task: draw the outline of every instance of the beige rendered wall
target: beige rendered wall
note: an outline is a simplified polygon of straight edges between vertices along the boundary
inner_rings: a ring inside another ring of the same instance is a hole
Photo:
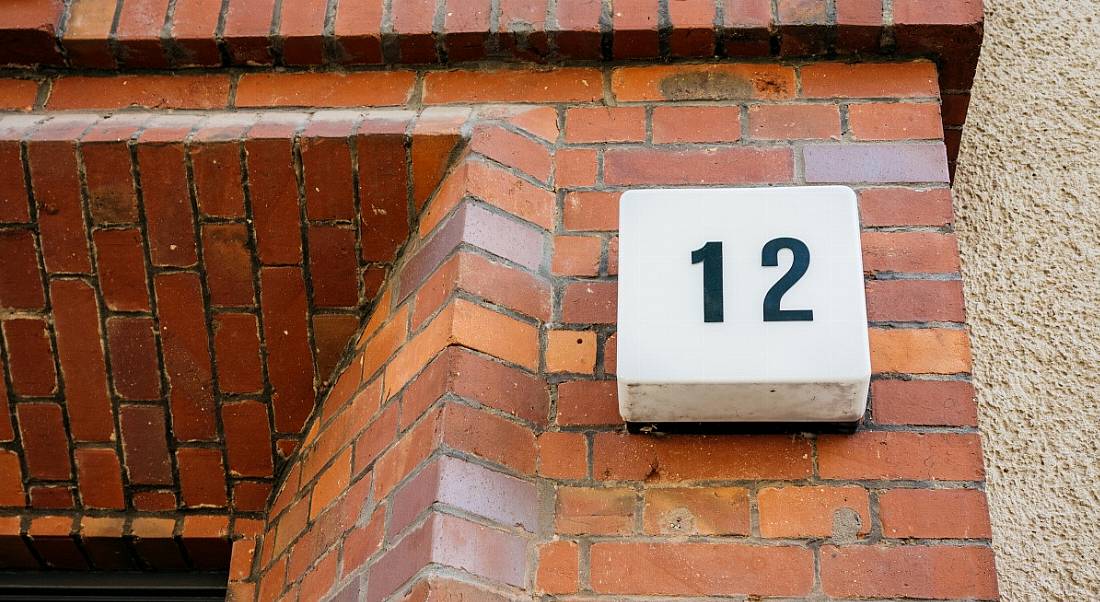
[[[986,38],[963,142],[955,190],[979,399],[1001,592],[1005,600],[1100,600],[1100,249],[1100,3],[1096,0],[986,0]]]

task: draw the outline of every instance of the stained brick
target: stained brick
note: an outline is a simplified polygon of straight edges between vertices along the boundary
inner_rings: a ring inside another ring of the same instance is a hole
[[[289,65],[316,65],[323,59],[322,34],[325,28],[325,22],[328,3],[319,1],[308,1],[306,2],[282,2],[281,7],[279,36],[282,40],[284,62]]]
[[[112,317],[107,320],[108,347],[110,352],[111,370],[115,390],[121,398],[129,400],[155,400],[161,397],[160,369],[154,333],[155,326],[151,318],[139,317]]]
[[[33,141],[27,145],[32,185],[34,189],[43,256],[46,269],[50,273],[65,272],[86,273],[90,271],[90,263],[81,207],[80,191],[75,154],[70,144],[63,142],[47,141],[39,142]],[[83,130],[78,123],[73,129],[72,134],[79,134]],[[68,135],[62,131],[59,136]]]
[[[382,63],[381,38],[381,28],[383,4],[376,2],[349,2],[337,5],[334,28],[334,34],[342,50],[342,61],[352,63]]]
[[[353,165],[349,143],[345,138],[303,137],[300,144],[303,169],[304,187],[307,206],[307,214],[310,220],[338,219],[354,219]]]
[[[130,176],[131,170],[131,161],[130,148],[125,144],[113,144],[96,143],[83,145],[81,150],[87,186],[89,214],[94,224],[135,223],[138,217],[137,200],[133,181]]]
[[[136,76],[122,75],[100,76],[68,75],[59,77],[54,82],[46,108],[52,110],[90,109],[101,110],[114,110],[135,106],[150,109],[192,109],[199,110],[222,109],[227,107],[231,82],[227,75],[213,74],[180,75],[144,75]]]
[[[211,362],[205,314],[198,275],[188,272],[158,274],[155,278],[165,369],[170,387],[169,396],[172,418],[172,431],[177,441],[212,440],[216,437]]]
[[[659,535],[748,535],[750,531],[748,490],[736,487],[695,488],[648,488],[644,495],[644,526],[646,534]]]
[[[0,507],[21,507],[25,505],[25,500],[22,471],[19,456],[16,452],[7,450],[0,450]]]
[[[708,57],[714,55],[716,4],[707,0],[683,0],[669,3],[669,19],[672,29],[669,39],[670,52],[675,56],[700,57]]]
[[[96,261],[99,284],[107,307],[115,311],[149,311],[150,306],[146,270],[147,266],[141,232],[135,228],[99,230],[93,231],[93,240],[96,251]]]
[[[470,149],[505,165],[519,170],[543,182],[548,181],[551,170],[552,160],[550,152],[547,148],[535,141],[500,127],[486,126],[476,130],[471,136]],[[641,127],[644,131],[644,122]]]
[[[794,69],[778,65],[725,63],[725,64],[662,66],[631,66],[615,68],[611,76],[611,91],[619,101],[690,100],[724,100],[781,99],[793,97],[796,89]]]
[[[110,68],[116,65],[107,41],[113,23],[118,0],[79,0],[73,3],[63,41],[63,45],[73,62],[84,66]]]
[[[536,587],[538,591],[550,594],[563,594],[577,591],[579,579],[579,546],[573,541],[555,540],[541,545],[538,552],[538,567],[536,579]]]
[[[248,393],[262,391],[264,384],[258,322],[255,315],[248,313],[219,313],[214,316],[214,340],[219,389],[224,392],[235,393]]]
[[[24,177],[24,165],[22,159],[20,146],[16,140],[1,140],[0,145],[0,223],[24,223],[29,221],[29,202]]]
[[[182,55],[176,60],[183,65],[199,65],[208,66],[220,64],[221,60],[215,35],[220,15],[221,2],[217,0],[177,0],[170,29],[174,45],[181,50]]]
[[[535,449],[535,437],[528,428],[488,413],[456,405],[447,405],[444,411],[445,426],[442,436],[445,443],[452,447],[509,467],[524,474],[534,474],[537,453]]]
[[[850,539],[859,536],[865,536],[871,531],[871,524],[868,491],[859,487],[766,487],[758,493],[759,525],[761,536],[771,538],[829,537]]]
[[[407,175],[404,163],[392,158],[404,156],[404,134],[385,133],[375,135],[359,135],[358,140],[358,165],[362,221],[361,225],[362,231],[372,233],[362,239],[362,259],[366,261],[390,261],[395,257],[397,248],[409,235],[407,192]],[[400,131],[405,131],[402,123]]]

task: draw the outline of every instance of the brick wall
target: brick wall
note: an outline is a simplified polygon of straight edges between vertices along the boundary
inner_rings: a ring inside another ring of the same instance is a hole
[[[935,68],[927,61],[847,65],[813,62],[794,65],[625,66],[534,86],[547,72],[514,72],[506,83],[491,73],[444,72],[425,76],[419,94],[425,103],[528,102],[524,108],[484,107],[435,115],[465,121],[463,149],[437,187],[414,200],[414,229],[333,389],[321,403],[274,495],[249,577],[235,580],[232,594],[242,599],[517,599],[530,597],[729,596],[838,599],[869,598],[995,599],[997,595],[973,394]],[[627,187],[844,183],[859,190],[873,370],[870,410],[855,435],[653,436],[626,434],[617,413],[614,383],[618,194]]]

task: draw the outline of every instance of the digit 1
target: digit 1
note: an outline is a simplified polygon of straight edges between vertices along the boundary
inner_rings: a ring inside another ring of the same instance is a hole
[[[703,287],[704,323],[724,322],[723,273],[722,242],[709,241],[699,249],[692,251],[691,257],[693,265],[703,262]]]

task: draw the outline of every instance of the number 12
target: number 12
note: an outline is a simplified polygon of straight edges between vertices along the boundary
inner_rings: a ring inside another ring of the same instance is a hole
[[[763,322],[782,321],[813,321],[813,309],[791,310],[780,309],[782,298],[807,272],[810,262],[810,253],[808,247],[800,240],[788,237],[781,237],[772,240],[765,244],[762,250],[761,265],[767,267],[778,267],[778,252],[783,249],[791,250],[793,257],[792,266],[771,288],[765,296],[763,303]],[[704,323],[724,322],[724,299],[722,242],[710,241],[691,253],[692,264],[703,263],[703,289]]]

